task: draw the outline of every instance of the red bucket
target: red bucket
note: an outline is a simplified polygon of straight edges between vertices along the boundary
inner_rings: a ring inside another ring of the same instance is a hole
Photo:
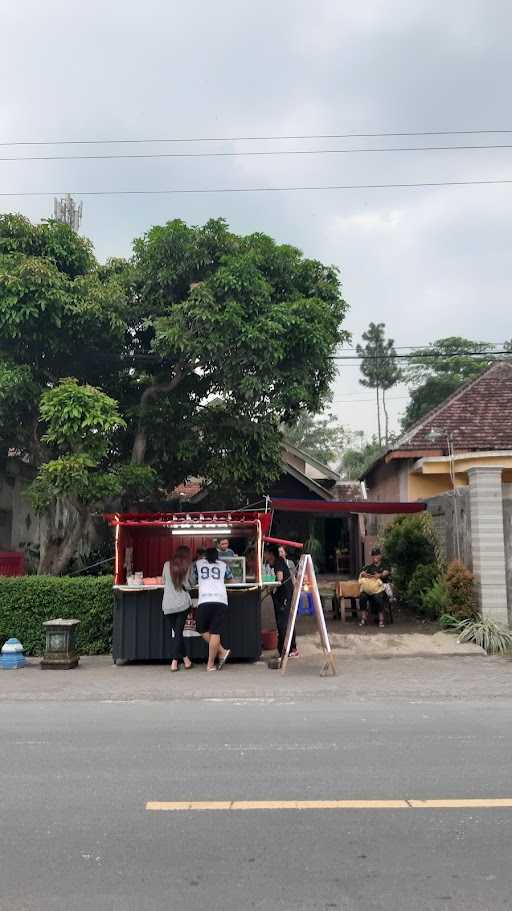
[[[275,650],[277,647],[277,630],[262,630],[262,646],[263,650]]]

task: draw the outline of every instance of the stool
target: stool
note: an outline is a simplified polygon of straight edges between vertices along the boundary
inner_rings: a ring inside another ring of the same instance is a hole
[[[346,600],[350,601],[350,608],[352,615],[359,611],[360,586],[358,580],[346,580],[348,581],[336,582],[336,589],[337,615],[342,622],[346,622]]]

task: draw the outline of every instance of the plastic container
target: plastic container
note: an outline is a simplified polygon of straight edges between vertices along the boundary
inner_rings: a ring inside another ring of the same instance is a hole
[[[262,646],[263,650],[276,650],[277,646],[277,631],[274,629],[267,629],[262,631],[261,636],[262,642]]]

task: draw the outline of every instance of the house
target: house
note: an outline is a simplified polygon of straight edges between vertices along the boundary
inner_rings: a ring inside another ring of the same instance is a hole
[[[442,403],[432,410],[400,437],[397,443],[380,457],[367,469],[362,477],[369,499],[409,501],[424,500],[455,488],[468,485],[469,472],[472,468],[498,466],[502,471],[502,483],[512,483],[512,362],[496,362],[477,378],[465,384]]]
[[[483,615],[504,624],[512,624],[512,362],[499,360],[476,378],[464,385],[410,428],[398,441],[368,468],[361,479],[371,500],[427,501],[445,558],[460,560],[474,572],[478,604]],[[368,540],[382,532],[382,522],[372,516],[367,523]]]
[[[278,479],[269,483],[267,494],[270,499],[294,499],[323,502],[335,500],[353,501],[362,499],[360,482],[350,482],[343,479],[340,474],[296,446],[284,442],[281,451],[282,473]],[[336,571],[336,551],[342,550],[353,557],[354,571],[359,562],[360,548],[360,536],[359,517],[351,515],[317,517],[305,512],[288,513],[277,511],[274,516],[272,534],[285,539],[304,542],[308,539],[315,552],[318,564],[323,571]],[[196,477],[173,490],[172,501],[182,510],[212,509],[218,506],[218,500]],[[234,502],[228,505],[242,507],[248,503]],[[258,494],[248,496],[250,502],[258,500]]]

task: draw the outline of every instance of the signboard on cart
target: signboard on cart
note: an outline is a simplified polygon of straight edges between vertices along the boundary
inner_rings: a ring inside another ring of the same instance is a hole
[[[286,671],[292,638],[297,618],[300,600],[303,591],[307,590],[312,596],[315,617],[325,660],[320,673],[321,676],[336,675],[336,666],[330,643],[314,568],[311,554],[303,554],[300,559],[295,581],[290,612],[283,650],[280,660],[280,670],[283,675]]]

